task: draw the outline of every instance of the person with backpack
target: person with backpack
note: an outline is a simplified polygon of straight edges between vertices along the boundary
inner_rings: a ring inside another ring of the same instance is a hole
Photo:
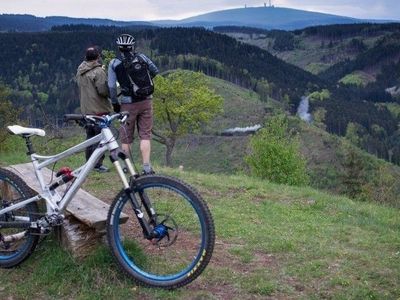
[[[116,43],[119,50],[120,56],[111,60],[108,67],[108,84],[111,101],[115,112],[119,112],[120,110],[129,112],[129,116],[125,125],[120,127],[120,133],[122,148],[126,155],[130,155],[130,146],[133,141],[134,130],[136,125],[138,134],[140,141],[140,148],[143,164],[143,174],[153,174],[154,172],[150,163],[151,143],[151,132],[153,124],[153,119],[152,96],[154,89],[153,78],[160,72],[155,65],[145,54],[135,52],[135,41],[134,37],[128,34],[122,34],[117,38]],[[119,84],[121,92],[117,94],[117,81]],[[118,99],[120,96],[120,103]]]
[[[113,108],[109,99],[108,98],[108,92],[107,77],[106,73],[102,67],[101,60],[101,52],[97,46],[86,48],[85,60],[79,65],[76,76],[76,80],[79,88],[81,114],[100,115],[105,115],[112,112]],[[101,133],[101,127],[86,126],[86,138],[89,139]],[[104,155],[98,161],[94,169],[99,172],[108,172],[108,168],[103,165]],[[87,160],[89,159],[93,152],[97,147],[97,144],[86,148],[85,155]]]

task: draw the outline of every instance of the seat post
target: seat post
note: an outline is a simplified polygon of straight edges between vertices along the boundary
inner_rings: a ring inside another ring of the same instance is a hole
[[[29,155],[31,155],[35,153],[35,151],[34,151],[32,143],[30,139],[30,135],[23,135],[23,137],[25,140],[25,141],[28,151],[26,154]]]

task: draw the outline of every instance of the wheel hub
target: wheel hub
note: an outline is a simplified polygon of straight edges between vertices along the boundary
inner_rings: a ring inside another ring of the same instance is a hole
[[[172,245],[176,240],[178,235],[178,228],[176,222],[169,216],[165,216],[164,220],[154,227],[152,234],[153,238],[152,243],[161,247],[164,247]]]

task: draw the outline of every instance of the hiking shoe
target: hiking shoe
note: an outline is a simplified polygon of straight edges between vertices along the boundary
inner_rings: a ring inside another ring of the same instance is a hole
[[[94,170],[100,173],[104,173],[109,171],[109,170],[106,166],[102,165],[100,166],[98,166],[94,168]]]
[[[151,168],[149,169],[151,170],[142,170],[141,175],[151,175],[155,174],[154,170]]]

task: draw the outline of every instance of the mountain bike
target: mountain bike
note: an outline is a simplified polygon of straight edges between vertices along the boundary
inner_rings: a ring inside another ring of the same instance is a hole
[[[112,122],[118,119],[123,122],[127,119],[127,112],[102,116],[86,115],[64,115],[66,121],[75,121],[86,126],[100,126],[101,133],[58,154],[50,156],[44,156],[36,154],[30,138],[34,136],[45,136],[45,131],[37,128],[27,128],[16,125],[8,126],[8,132],[21,136],[25,141],[35,174],[42,191],[36,195],[21,178],[7,169],[0,168],[0,267],[9,268],[19,265],[32,254],[41,236],[49,234],[54,226],[62,225],[64,218],[64,211],[99,159],[107,151],[121,181],[123,188],[112,203],[109,210],[106,225],[106,233],[109,247],[114,258],[122,271],[138,283],[146,286],[173,289],[186,285],[199,276],[210,261],[213,250],[215,238],[213,219],[205,202],[195,189],[177,178],[161,175],[139,175],[135,169],[133,161],[121,151],[112,129]],[[98,145],[86,163],[74,170],[65,167],[52,176],[51,182],[45,182],[42,172],[43,168],[53,165],[53,171],[56,162],[84,150],[90,145]],[[46,209],[39,210],[38,202],[44,201]],[[62,194],[57,190],[60,185],[67,187]],[[127,176],[124,172],[123,165],[129,172]],[[128,216],[127,222],[120,220]]]

